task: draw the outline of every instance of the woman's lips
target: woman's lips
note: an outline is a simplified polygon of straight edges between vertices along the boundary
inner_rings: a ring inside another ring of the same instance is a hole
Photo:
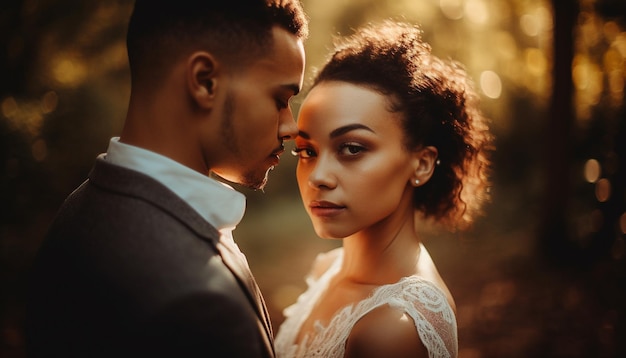
[[[312,201],[309,205],[312,214],[319,217],[332,217],[340,214],[346,207],[341,205],[326,201]]]

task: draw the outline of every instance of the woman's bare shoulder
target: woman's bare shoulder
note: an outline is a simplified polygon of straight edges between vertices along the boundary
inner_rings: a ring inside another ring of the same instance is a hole
[[[445,282],[440,275],[427,249],[426,249],[422,243],[421,248],[421,253],[419,258],[417,271],[419,276],[434,284],[437,287],[444,293],[449,304],[455,314],[456,314],[456,305],[452,295]]]
[[[371,311],[362,317],[353,327],[347,340],[345,357],[428,357],[428,352],[421,341],[414,322],[412,318],[404,312],[393,308],[387,305],[383,305]]]

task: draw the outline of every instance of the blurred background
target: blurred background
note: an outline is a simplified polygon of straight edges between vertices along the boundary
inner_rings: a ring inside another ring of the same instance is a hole
[[[436,55],[464,63],[482,98],[482,107],[496,137],[492,199],[485,216],[466,232],[453,232],[425,226],[418,229],[457,302],[460,357],[626,357],[626,98],[626,0],[302,0],[311,21],[307,49],[307,79],[323,64],[334,36],[349,34],[362,23],[391,18],[420,24]],[[97,154],[105,151],[110,137],[120,134],[129,95],[129,78],[125,46],[125,29],[133,1],[33,0],[4,0],[0,6],[0,305],[0,357],[23,357],[22,319],[25,282],[29,266],[60,203],[86,177]],[[282,312],[305,289],[304,278],[315,256],[341,244],[317,238],[301,205],[294,176],[295,158],[285,155],[264,193],[238,188],[248,196],[248,212],[234,233],[266,297],[275,328],[283,321]],[[296,98],[292,105],[296,114],[302,98]]]

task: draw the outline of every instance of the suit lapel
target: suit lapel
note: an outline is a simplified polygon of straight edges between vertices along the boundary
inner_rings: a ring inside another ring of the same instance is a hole
[[[259,319],[263,324],[268,348],[273,352],[273,334],[269,317],[264,301],[257,284],[252,275],[240,252],[236,252],[231,248],[219,241],[220,233],[185,202],[163,185],[144,174],[107,163],[101,154],[89,176],[90,180],[95,184],[110,190],[123,192],[128,195],[140,197],[154,204],[178,219],[192,230],[201,238],[210,243],[220,254],[224,263],[234,275],[254,308]]]
[[[241,284],[243,284],[249,293],[251,302],[255,304],[256,310],[259,317],[264,324],[264,328],[271,342],[273,342],[273,333],[269,317],[263,297],[257,284],[246,263],[240,253],[236,251],[228,245],[218,242],[217,247],[224,262],[229,268],[239,279]]]

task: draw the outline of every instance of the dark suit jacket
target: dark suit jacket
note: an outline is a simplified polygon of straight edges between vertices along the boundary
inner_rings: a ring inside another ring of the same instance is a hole
[[[87,181],[71,194],[62,206],[40,250],[32,271],[25,330],[28,355],[34,357],[162,357],[270,357],[274,356],[271,326],[265,305],[249,269],[238,260],[238,254],[219,243],[219,233],[194,210],[167,188],[146,175],[111,164],[99,156]]]

